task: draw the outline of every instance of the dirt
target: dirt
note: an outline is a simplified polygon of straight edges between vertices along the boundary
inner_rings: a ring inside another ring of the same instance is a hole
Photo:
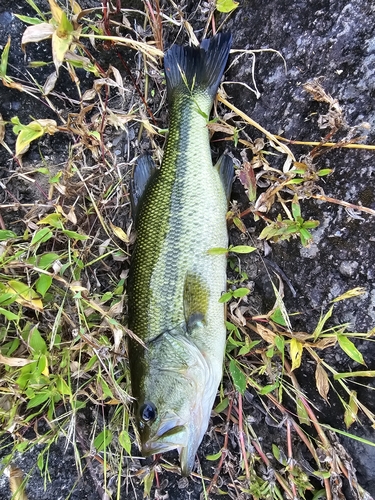
[[[243,0],[224,26],[234,34],[233,48],[270,49],[280,52],[256,52],[255,81],[260,94],[258,98],[249,90],[233,83],[225,86],[231,102],[270,132],[298,141],[319,141],[328,131],[319,127],[319,116],[327,114],[328,104],[315,101],[303,88],[303,84],[317,77],[327,93],[337,100],[343,110],[348,127],[357,127],[367,144],[375,144],[375,6],[371,0],[311,0],[252,2]],[[313,233],[313,243],[305,249],[298,239],[271,244],[267,257],[284,272],[296,293],[285,284],[285,304],[289,313],[298,312],[291,320],[294,331],[313,333],[321,315],[327,311],[335,297],[355,287],[364,287],[365,293],[359,297],[337,303],[327,326],[349,323],[349,332],[366,332],[375,327],[375,218],[363,212],[347,210],[338,204],[309,199],[302,203],[303,218],[318,220],[320,225]],[[45,484],[35,464],[39,448],[19,457],[18,466],[31,474],[28,490],[30,500],[59,499],[71,498],[96,500],[104,497],[93,483],[95,465],[91,461],[81,477],[76,471],[72,447],[66,448],[63,438],[50,448],[49,480]],[[326,196],[375,209],[375,152],[370,150],[333,149],[316,159],[317,168],[329,168],[334,171],[319,183]],[[3,0],[0,10],[0,49],[12,37],[10,60],[13,75],[25,73],[25,62],[51,57],[49,42],[29,45],[26,57],[19,48],[24,24],[12,14],[34,15],[27,3]],[[332,389],[326,404],[317,392],[314,379],[315,367],[305,355],[296,376],[304,393],[316,407],[319,421],[345,432],[342,405]],[[242,268],[249,276],[253,289],[248,305],[248,315],[264,314],[273,306],[274,298],[269,276],[274,274],[271,266],[266,267],[260,258],[250,255],[242,260]],[[254,390],[249,390],[245,399],[245,410],[265,448],[269,450],[273,443],[285,449],[286,427],[273,425]],[[346,449],[361,485],[371,496],[375,496],[374,447],[338,434],[339,443]],[[47,106],[37,104],[29,96],[1,86],[0,112],[6,121],[16,114],[25,123],[30,117],[57,118]],[[184,479],[175,474],[163,474],[159,478],[162,484],[157,498],[184,499],[199,499],[203,490],[200,478]],[[6,186],[0,196],[2,205],[11,202],[14,197],[23,204],[46,200],[45,186],[30,183],[17,177],[17,181],[4,181]],[[40,163],[40,148],[51,163],[63,162],[67,154],[68,140],[57,135],[32,146],[24,161],[24,169]],[[223,435],[216,433],[206,435],[198,454],[203,473],[211,478],[216,464],[205,459],[205,455],[216,453],[222,445]],[[318,352],[338,373],[363,369],[337,347]],[[75,85],[65,75],[60,78],[53,100],[64,116],[76,108],[61,97],[78,98]],[[230,67],[226,80],[246,83],[252,87],[252,55],[245,55]],[[370,410],[375,412],[374,378],[352,378],[348,383]],[[247,239],[240,238],[238,230],[231,229],[231,243],[263,246],[256,239],[264,225],[249,215],[244,221],[252,237]],[[374,443],[373,429],[365,415],[360,414],[360,422],[350,426],[350,433]],[[373,341],[354,341],[359,351],[363,354],[368,370],[375,370],[375,349]],[[0,178],[7,180],[11,172],[21,168],[2,147],[0,151]],[[188,2],[189,20],[199,37],[203,22],[196,2]],[[143,498],[143,488],[137,481],[123,488],[121,498]],[[236,181],[232,194],[244,211],[249,206],[242,186]],[[7,481],[4,477],[0,479],[0,498],[10,498]],[[83,70],[80,74],[82,93],[91,86],[91,79]],[[2,215],[6,225],[12,224],[20,215],[5,210]],[[293,146],[293,151],[298,159],[312,149],[305,146]],[[230,453],[239,453],[237,441],[230,430]],[[16,137],[7,129],[5,141],[13,150]],[[41,82],[48,72],[42,68],[31,70]],[[231,481],[232,471],[229,466],[223,473],[223,481]],[[336,141],[343,139],[349,130],[345,128],[332,138]],[[120,140],[118,154],[132,155]],[[345,498],[355,498],[347,482],[344,487]],[[245,131],[254,139],[261,134],[249,127]],[[90,427],[93,415],[86,415],[82,426]],[[168,44],[172,39],[167,23],[164,27]],[[306,456],[305,447],[296,444],[299,455]],[[176,464],[176,453],[166,457]],[[283,420],[275,409],[276,420]],[[268,217],[276,216],[277,207]],[[132,471],[132,463],[124,466]],[[312,481],[319,490],[319,481]],[[0,455],[7,453],[3,446]],[[86,2],[97,6],[100,2]],[[264,468],[264,476],[271,472]],[[340,395],[341,390],[332,380]],[[293,404],[286,402],[294,412]],[[108,52],[103,61],[110,59]]]

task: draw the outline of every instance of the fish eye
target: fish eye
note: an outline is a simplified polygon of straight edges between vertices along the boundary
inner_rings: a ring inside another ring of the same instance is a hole
[[[147,402],[140,407],[140,415],[141,419],[145,422],[149,422],[155,420],[157,413],[155,405],[152,403]]]

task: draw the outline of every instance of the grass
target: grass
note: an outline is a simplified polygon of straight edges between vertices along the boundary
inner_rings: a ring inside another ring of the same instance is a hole
[[[4,446],[2,468],[9,472],[13,494],[24,489],[25,482],[14,465],[19,454],[42,444],[36,464],[46,483],[50,481],[48,464],[50,448],[62,435],[73,448],[79,473],[86,467],[96,479],[99,495],[109,494],[114,477],[117,485],[111,498],[120,498],[121,483],[134,484],[148,497],[154,487],[162,496],[164,471],[179,476],[179,468],[162,457],[153,466],[142,466],[135,447],[125,338],[132,333],[123,325],[126,312],[126,268],[133,237],[128,195],[131,161],[120,162],[108,144],[107,135],[116,130],[127,134],[134,126],[140,139],[148,143],[158,156],[159,147],[157,122],[162,106],[146,103],[156,93],[156,101],[164,99],[161,65],[163,18],[182,29],[192,38],[193,28],[176,8],[163,13],[158,3],[147,3],[142,18],[154,35],[142,40],[128,25],[128,37],[113,34],[115,29],[123,27],[105,1],[103,10],[83,11],[76,2],[70,2],[69,10],[50,0],[50,12],[42,12],[32,0],[27,1],[35,11],[35,17],[19,16],[28,25],[22,42],[51,39],[54,71],[47,82],[18,80],[8,71],[9,39],[1,58],[0,75],[3,85],[22,92],[54,109],[54,85],[60,73],[66,70],[76,83],[81,100],[66,118],[57,115],[55,120],[34,118],[24,125],[15,115],[9,123],[0,121],[0,142],[19,166],[8,186],[23,181],[40,187],[45,203],[21,203],[10,190],[7,194],[15,201],[0,206],[17,214],[16,223],[6,217],[0,231],[0,370],[0,424]],[[266,315],[249,317],[242,306],[251,291],[240,257],[255,248],[239,245],[213,251],[228,252],[231,275],[228,292],[221,300],[228,302],[228,339],[224,378],[211,435],[223,435],[215,441],[217,452],[205,457],[216,469],[208,478],[202,469],[193,474],[202,482],[205,497],[218,492],[238,499],[242,493],[257,498],[334,498],[331,479],[345,476],[360,495],[364,493],[328,430],[319,422],[312,401],[308,401],[296,378],[302,359],[308,358],[315,368],[315,384],[323,402],[334,391],[342,405],[343,422],[347,428],[363,419],[375,426],[375,417],[348,384],[348,377],[373,377],[353,340],[372,342],[375,331],[350,333],[347,325],[328,326],[335,303],[317,320],[313,332],[294,332],[283,302],[282,288],[274,286],[275,305]],[[315,160],[329,148],[360,146],[355,143],[356,131],[350,128],[347,137],[334,144],[331,139],[345,121],[339,103],[325,92],[317,81],[307,87],[314,97],[328,105],[326,137],[305,157],[297,161],[289,143],[265,130],[220,94],[219,101],[233,112],[236,120],[214,119],[209,125],[213,132],[221,132],[240,152],[253,151],[251,162],[244,158],[237,173],[250,202],[242,212],[232,203],[227,222],[248,237],[244,217],[249,214],[266,224],[259,238],[275,241],[299,238],[302,245],[310,244],[317,221],[303,219],[303,200],[312,197],[344,205],[343,201],[325,197],[319,181],[331,171],[317,168]],[[137,99],[121,112],[113,103],[113,91],[126,103],[126,93],[120,72],[111,66],[105,71],[94,57],[88,41],[105,44],[115,52],[123,43],[143,60],[144,85],[133,81],[128,85]],[[46,134],[67,136],[71,144],[64,163],[52,165],[41,154],[38,166],[24,170],[22,162],[29,148]],[[285,443],[266,447],[248,413],[248,400],[255,392],[260,412],[286,435]],[[365,367],[359,371],[340,373],[325,360],[323,351],[341,349],[350,360]],[[105,418],[94,420],[90,437],[85,437],[78,419],[84,408],[97,409]],[[213,11],[208,14],[206,28],[227,19],[236,3],[225,1],[218,4],[219,15]],[[81,95],[80,70],[91,72],[96,83]],[[6,126],[18,136],[14,152],[4,141]],[[265,137],[253,141],[248,137],[249,126],[257,128]],[[300,460],[295,442],[303,443],[309,466]],[[335,300],[351,300],[364,292],[358,288]],[[275,205],[280,213],[274,220],[266,215]],[[102,476],[98,477],[95,464],[100,464]],[[138,13],[127,10],[127,19]],[[259,190],[260,180],[268,187]],[[372,213],[365,206],[355,208]],[[38,60],[34,66],[48,63]]]

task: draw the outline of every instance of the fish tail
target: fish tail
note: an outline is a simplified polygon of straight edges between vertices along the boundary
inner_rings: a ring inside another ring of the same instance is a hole
[[[213,99],[216,94],[222,76],[226,65],[232,41],[232,37],[230,33],[220,33],[209,39],[204,39],[201,43],[200,47],[192,47],[175,45],[166,52],[164,60],[165,73],[167,86],[167,93],[169,104],[173,101],[176,94],[191,94],[194,92],[205,92]]]

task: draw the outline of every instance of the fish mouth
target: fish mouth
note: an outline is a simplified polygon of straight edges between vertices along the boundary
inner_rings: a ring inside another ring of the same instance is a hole
[[[142,454],[145,456],[162,453],[175,449],[179,449],[187,445],[189,436],[187,426],[175,420],[167,420],[162,422],[155,435],[142,443]]]
[[[141,447],[142,455],[147,457],[153,455],[177,449],[180,457],[181,472],[183,476],[189,476],[194,468],[196,454],[200,443],[207,427],[202,425],[201,419],[195,420],[193,415],[192,421],[188,423],[184,422],[177,418],[163,420],[156,432],[153,436],[142,442]]]
[[[159,433],[155,436],[142,444],[142,455],[146,457],[153,455],[170,451],[177,449],[179,453],[180,459],[181,472],[183,476],[189,476],[194,468],[196,453],[200,443],[202,436],[193,434],[191,429],[190,429],[185,425],[178,425],[168,429],[162,434]],[[160,426],[165,428],[165,425]]]

